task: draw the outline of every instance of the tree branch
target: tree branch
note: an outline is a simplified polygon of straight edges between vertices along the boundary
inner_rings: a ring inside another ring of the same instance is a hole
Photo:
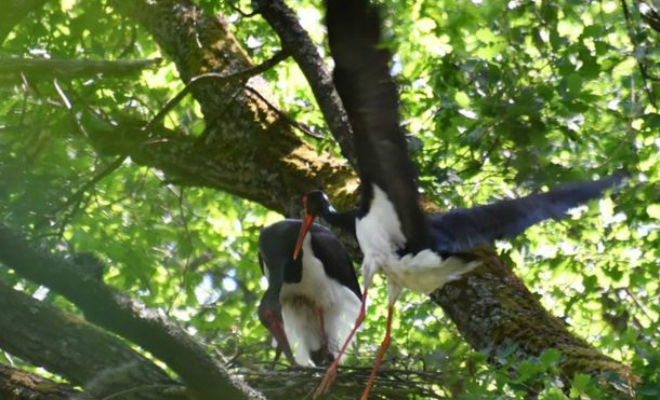
[[[82,387],[89,394],[103,400],[189,400],[184,391],[185,387],[169,378],[165,372],[117,338],[102,331],[76,316],[69,314],[0,283],[0,307],[3,311],[0,315],[0,347],[21,359],[60,375],[72,383]],[[286,400],[303,398],[314,390],[325,368],[281,367],[274,369],[266,367],[257,360],[247,359],[240,357],[231,371],[262,391],[272,400]],[[429,399],[443,398],[433,391],[434,386],[449,388],[453,380],[453,371],[434,372],[385,367],[380,372],[373,393],[376,398],[409,399],[412,393]],[[353,400],[357,392],[361,391],[371,371],[370,367],[343,366],[332,391],[333,398],[339,400]],[[3,371],[0,365],[0,397],[3,392]]]
[[[0,283],[0,307],[3,311],[0,315],[0,348],[34,365],[42,367],[65,378],[71,383],[84,388],[86,392],[100,399],[128,390],[155,384],[167,386],[169,395],[165,396],[163,390],[122,396],[122,400],[190,400],[181,390],[175,393],[172,388],[182,388],[181,384],[171,379],[166,372],[129,347],[125,343],[93,326],[76,316],[68,314],[51,305],[39,301],[25,294],[12,289]],[[0,388],[0,398],[4,398]]]
[[[190,337],[186,332],[142,305],[116,292],[109,287],[87,275],[67,261],[34,248],[24,239],[4,225],[0,225],[0,261],[23,277],[39,284],[44,285],[59,293],[83,310],[87,319],[132,341],[162,360],[183,379],[189,389],[198,397],[205,400],[215,400],[220,392],[229,398],[244,399],[262,399],[263,397],[240,380],[231,375],[219,361],[209,355],[206,349]]]
[[[67,385],[61,384],[31,373],[0,364],[0,398],[4,399],[13,400],[92,400],[92,398],[85,395]]]
[[[354,193],[356,186],[354,173],[340,160],[325,152],[320,152],[299,137],[288,123],[257,95],[245,88],[238,90],[232,85],[220,84],[212,80],[206,80],[191,90],[200,105],[206,122],[206,130],[199,139],[177,134],[166,135],[162,127],[147,141],[141,132],[133,132],[134,137],[126,136],[136,146],[134,138],[138,137],[139,148],[125,149],[143,155],[137,162],[147,165],[157,162],[165,172],[177,170],[191,182],[220,189],[257,202],[286,215],[298,214],[301,194],[322,186],[338,206],[348,205],[346,193]],[[163,50],[176,64],[184,82],[211,71],[219,71],[227,75],[248,69],[253,65],[231,32],[225,20],[220,16],[208,16],[189,0],[163,0],[156,2],[111,0],[111,4],[122,14],[135,20],[152,35]],[[102,138],[105,145],[112,147],[116,128],[102,126],[97,139]],[[268,88],[260,82],[254,82],[253,89],[268,97]],[[163,151],[166,147],[170,149],[167,156]],[[156,155],[159,159],[147,158]]]
[[[342,154],[353,166],[357,165],[353,146],[352,131],[347,116],[340,99],[334,87],[331,75],[327,71],[325,64],[307,33],[301,26],[295,13],[281,0],[256,0],[257,10],[268,22],[279,37],[283,47],[290,52],[305,76],[316,99],[320,109],[333,136],[341,148]]]
[[[113,61],[97,60],[68,59],[33,59],[11,58],[0,58],[0,76],[5,75],[15,76],[19,77],[22,74],[33,78],[37,77],[52,79],[53,76],[67,79],[76,78],[84,78],[101,74],[107,77],[118,77],[134,75],[140,73],[142,70],[156,66],[161,62],[161,59],[133,60],[117,60]]]
[[[261,64],[241,71],[226,75],[218,73],[209,73],[200,75],[192,78],[184,88],[164,106],[152,120],[145,126],[144,130],[148,131],[157,123],[165,117],[194,87],[199,85],[206,80],[216,80],[217,83],[237,83],[242,85],[252,77],[265,72],[290,56],[287,51],[281,50],[272,57]]]

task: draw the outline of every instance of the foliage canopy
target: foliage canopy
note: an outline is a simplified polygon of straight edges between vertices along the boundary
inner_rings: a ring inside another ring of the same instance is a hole
[[[577,211],[573,219],[539,225],[513,241],[498,243],[498,250],[552,313],[566,320],[574,332],[607,354],[628,363],[642,380],[637,392],[640,399],[660,398],[659,304],[660,194],[660,116],[657,102],[660,35],[646,17],[657,3],[617,1],[383,0],[388,43],[397,53],[392,69],[399,83],[405,123],[425,194],[443,208],[471,206],[551,187],[556,183],[605,175],[622,167],[632,172],[631,187]],[[137,22],[117,12],[112,1],[89,2],[68,0],[47,3],[20,21],[0,44],[0,222],[25,231],[57,254],[92,253],[106,263],[104,282],[164,313],[208,345],[241,362],[265,363],[274,356],[268,339],[255,314],[265,283],[258,266],[255,248],[260,228],[282,217],[263,206],[231,194],[170,179],[165,172],[96,149],[87,131],[95,121],[82,115],[91,115],[120,126],[127,117],[148,121],[183,87],[176,66]],[[562,355],[552,350],[516,366],[517,374],[509,374],[513,349],[503,349],[499,361],[505,368],[493,369],[483,354],[470,348],[438,307],[422,296],[408,293],[399,304],[390,367],[434,371],[446,378],[433,389],[439,398],[521,398],[534,386],[542,399],[600,398],[598,383],[582,375],[566,393],[556,378],[556,366]],[[274,104],[297,122],[307,124],[321,139],[299,134],[319,150],[340,154],[296,62],[289,58],[263,74]],[[250,10],[250,2],[196,1],[207,13],[224,15],[238,41],[257,64],[280,50],[279,40],[261,16],[245,17],[238,10]],[[161,64],[131,75],[25,72],[1,67],[10,58],[118,61],[163,57]],[[381,281],[350,364],[368,365],[383,332],[385,292]],[[203,135],[205,126],[200,106],[188,96],[165,118],[164,125],[194,138]],[[321,1],[289,1],[322,53],[327,56]],[[54,293],[0,267],[0,281],[65,310],[77,312],[75,307]],[[1,351],[0,362],[31,367]],[[111,166],[110,173],[92,185],[85,185]]]

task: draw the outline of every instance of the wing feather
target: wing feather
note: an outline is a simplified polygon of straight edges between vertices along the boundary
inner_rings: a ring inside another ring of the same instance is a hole
[[[397,213],[406,242],[408,250],[414,253],[428,247],[431,243],[430,231],[426,220],[419,206],[415,169],[407,153],[407,147],[404,135],[399,125],[399,103],[397,89],[389,71],[390,53],[380,45],[380,17],[377,9],[365,0],[328,0],[326,21],[331,52],[336,65],[333,75],[336,88],[344,104],[354,131],[359,173],[362,182],[363,200],[368,199],[372,184],[376,184],[387,194]]]
[[[604,179],[593,181],[574,182],[551,190],[545,193],[534,194],[517,199],[505,200],[489,205],[485,205],[467,209],[457,209],[445,214],[436,215],[431,218],[431,223],[434,229],[434,237],[436,250],[452,253],[468,250],[478,246],[489,245],[496,239],[516,236],[531,226],[546,219],[559,219],[567,216],[567,211],[593,199],[600,197],[605,190],[620,183],[624,177],[626,173],[618,173]]]

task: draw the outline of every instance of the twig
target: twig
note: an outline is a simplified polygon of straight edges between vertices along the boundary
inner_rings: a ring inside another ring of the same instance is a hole
[[[259,10],[257,9],[249,13],[247,13],[241,9],[240,8],[240,7],[235,4],[235,1],[229,0],[227,0],[226,3],[230,8],[241,15],[242,17],[246,18],[250,18],[259,14]]]
[[[110,164],[81,187],[64,203],[50,212],[51,215],[57,214],[60,211],[69,207],[73,204],[80,201],[84,195],[87,191],[98,183],[104,178],[113,172],[121,166],[124,160],[129,156],[125,155],[119,157],[112,162]]]
[[[285,122],[290,125],[298,129],[305,134],[316,139],[324,139],[324,136],[318,134],[312,131],[310,128],[303,124],[294,120],[294,119],[290,117],[272,104],[260,93],[252,87],[247,86],[244,88],[257,96],[273,111]]]
[[[32,76],[41,76],[51,78],[55,76],[62,78],[78,78],[102,74],[105,76],[123,76],[138,73],[147,68],[153,67],[161,62],[161,59],[126,60],[117,60],[113,61],[103,60],[69,59],[37,59],[13,58],[2,57],[0,60],[0,73],[5,74],[19,74],[21,73]]]
[[[636,55],[635,58],[637,62],[643,82],[643,87],[649,98],[649,100],[656,109],[657,107],[655,94],[647,81],[649,80],[647,65]],[[627,4],[627,0],[621,0],[621,4],[629,37],[632,43],[636,54],[639,49],[636,37],[636,31],[634,26],[633,26],[631,14]]]
[[[164,384],[156,384],[152,385],[144,385],[131,388],[124,390],[119,391],[112,394],[101,399],[102,400],[113,400],[118,399],[124,396],[132,393],[148,391],[155,390],[159,390],[163,392],[167,390],[171,390],[175,388],[181,392],[185,392],[185,386],[180,385]]]
[[[196,76],[192,78],[184,88],[175,96],[167,102],[167,103],[147,125],[141,129],[144,131],[150,131],[156,123],[163,119],[165,115],[169,113],[192,89],[205,82],[211,80],[216,80],[220,83],[240,82],[242,83],[254,76],[262,73],[271,68],[288,57],[288,51],[280,50],[273,57],[254,67],[234,73],[226,75],[218,73],[209,73]]]

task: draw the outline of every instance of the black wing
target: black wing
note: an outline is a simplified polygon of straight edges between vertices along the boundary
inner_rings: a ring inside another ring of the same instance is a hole
[[[319,225],[317,229],[312,228],[312,233],[311,243],[314,254],[323,264],[326,274],[351,290],[360,300],[362,296],[361,291],[355,271],[351,260],[346,250],[337,237],[325,229],[320,229]]]
[[[405,139],[399,125],[399,107],[397,90],[389,72],[390,53],[379,46],[380,36],[380,19],[377,9],[364,0],[327,0],[327,25],[331,52],[336,65],[333,76],[337,90],[343,102],[353,128],[364,201],[370,201],[371,184],[376,184],[386,192],[395,209],[402,226],[402,232],[406,238],[408,250],[414,253],[431,245],[431,237],[427,222],[420,208],[413,164],[408,157]]]
[[[557,219],[564,217],[567,211],[588,201],[601,196],[605,190],[619,183],[625,177],[625,173],[618,173],[610,177],[596,181],[587,181],[571,183],[540,194],[534,194],[517,199],[505,200],[489,205],[480,206],[469,209],[457,209],[445,214],[441,214],[430,217],[436,250],[450,253],[464,251],[479,246],[491,244],[496,239],[516,236],[532,225],[550,218]]]

